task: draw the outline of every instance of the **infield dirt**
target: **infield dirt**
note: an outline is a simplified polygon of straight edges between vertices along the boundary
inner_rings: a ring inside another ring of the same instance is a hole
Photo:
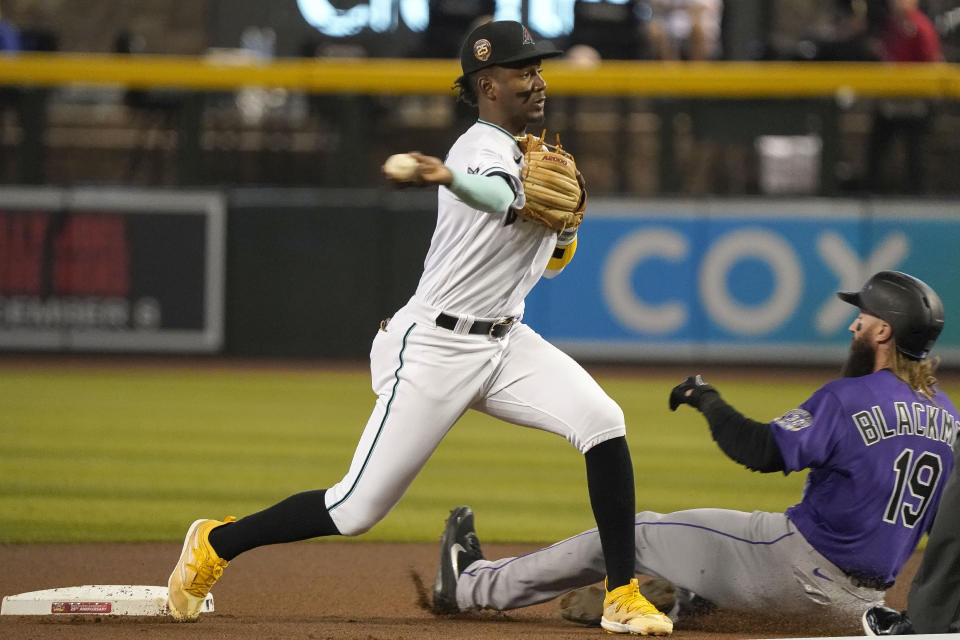
[[[438,562],[439,544],[355,542],[307,542],[261,548],[235,559],[214,589],[216,612],[202,615],[198,623],[178,624],[167,618],[130,618],[99,616],[3,616],[0,620],[0,638],[33,639],[64,638],[122,640],[162,638],[256,640],[297,638],[312,639],[410,639],[469,638],[482,639],[527,638],[576,639],[612,637],[595,628],[582,628],[561,619],[556,601],[508,613],[478,612],[436,617],[425,608],[425,596],[432,584]],[[12,544],[0,545],[0,595],[82,584],[127,584],[164,585],[180,550],[180,544]],[[825,625],[821,620],[778,618],[720,612],[692,623],[678,625],[673,638],[731,639],[860,635],[859,620],[847,625]],[[886,597],[889,605],[903,607],[906,592],[918,561],[916,554]],[[484,548],[488,558],[516,555],[535,549],[534,545],[490,544]]]

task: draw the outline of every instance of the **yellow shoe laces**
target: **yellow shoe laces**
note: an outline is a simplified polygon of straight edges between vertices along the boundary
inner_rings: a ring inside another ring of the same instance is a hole
[[[615,604],[615,610],[618,612],[624,610],[629,613],[637,611],[644,615],[662,615],[662,613],[643,596],[639,591],[638,580],[632,579],[629,584],[619,588],[624,590],[615,596],[610,602],[605,602],[605,606],[611,604]],[[608,597],[613,593],[609,592]]]
[[[222,576],[224,568],[228,566],[228,562],[211,553],[212,549],[206,541],[209,531],[193,550],[193,555],[198,560],[196,564],[187,563],[186,566],[196,572],[195,576],[189,587],[183,589],[188,593],[199,598],[205,598],[216,581]],[[235,521],[234,517],[227,517],[223,523]]]
[[[196,549],[195,554],[198,558],[197,565],[189,564],[185,565],[197,572],[190,586],[184,589],[188,593],[196,597],[201,598],[205,597],[212,587],[215,582],[222,576],[223,570],[228,564],[219,558],[211,559],[208,555],[199,553],[200,549]]]

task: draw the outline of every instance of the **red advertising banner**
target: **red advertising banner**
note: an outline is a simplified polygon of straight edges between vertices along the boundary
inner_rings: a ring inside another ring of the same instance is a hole
[[[182,193],[167,191],[113,190],[0,189],[0,348],[17,350],[216,351],[222,344],[225,231],[225,207],[220,193]]]

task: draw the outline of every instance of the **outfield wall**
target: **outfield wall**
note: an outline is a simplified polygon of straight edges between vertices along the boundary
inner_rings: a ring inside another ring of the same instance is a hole
[[[404,303],[415,288],[435,220],[435,196],[425,191],[244,189],[225,192],[39,188],[0,190],[0,349],[10,351],[201,352],[240,356],[366,358],[378,322]],[[949,316],[936,352],[950,365],[960,365],[960,322],[951,322],[951,310],[960,309],[960,267],[955,255],[960,235],[960,201],[783,200],[638,200],[592,199],[575,259],[560,278],[541,282],[528,299],[526,320],[546,337],[583,360],[828,364],[842,359],[854,310],[832,296],[837,289],[858,289],[868,274],[881,269],[901,269],[928,281],[942,295]]]

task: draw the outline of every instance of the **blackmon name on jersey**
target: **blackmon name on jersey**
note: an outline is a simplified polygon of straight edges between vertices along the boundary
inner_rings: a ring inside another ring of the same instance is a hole
[[[910,403],[899,401],[892,403],[893,413],[896,417],[896,424],[888,426],[884,413],[879,405],[874,405],[868,410],[859,411],[851,416],[865,444],[869,446],[891,437],[909,435],[937,440],[948,444],[952,448],[956,440],[956,418],[945,409],[931,404],[916,402]]]

